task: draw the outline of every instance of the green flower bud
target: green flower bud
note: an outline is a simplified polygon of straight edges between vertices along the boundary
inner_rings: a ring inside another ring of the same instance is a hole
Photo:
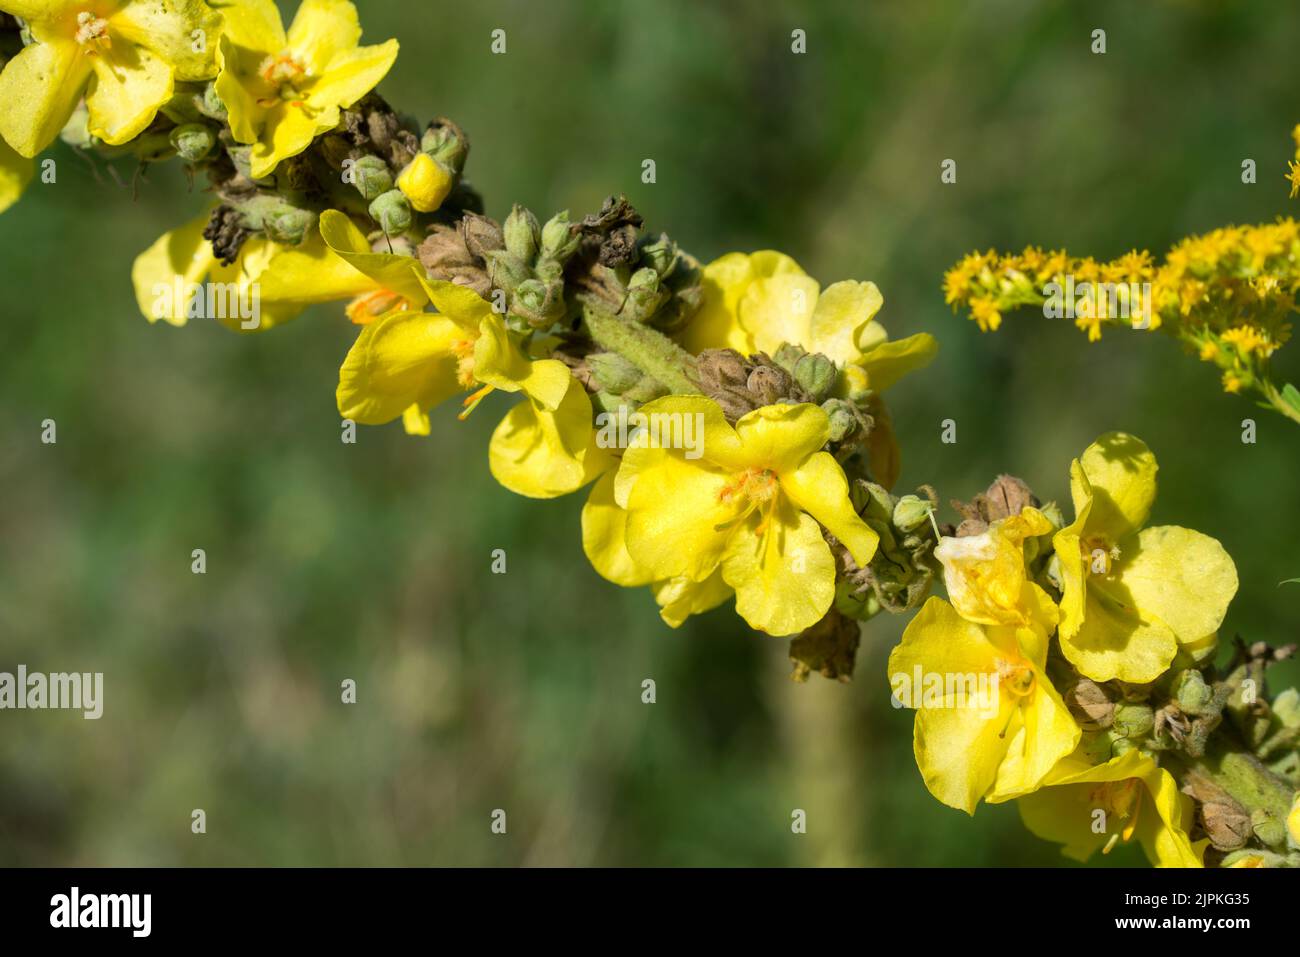
[[[524,282],[533,278],[531,270],[517,257],[505,250],[485,250],[483,254],[487,267],[488,276],[491,285],[504,290],[508,293],[512,293]]]
[[[469,150],[469,145],[462,131],[448,120],[430,125],[423,135],[421,141],[421,150],[447,168],[454,174],[458,174],[463,170]]]
[[[263,228],[268,239],[286,245],[299,245],[316,226],[318,218],[316,213],[285,204],[280,204],[265,214],[263,221]]]
[[[627,285],[627,299],[623,310],[637,322],[647,323],[672,295],[669,290],[662,288],[659,277],[655,270],[647,267],[637,270],[632,276]]]
[[[356,160],[352,167],[352,183],[367,202],[372,202],[394,188],[394,179],[387,162],[377,156],[367,155]]]
[[[857,429],[859,422],[856,412],[849,403],[839,399],[830,399],[822,403],[821,407],[827,413],[830,423],[830,441],[835,442],[843,441]]]
[[[807,354],[806,350],[796,344],[788,343],[782,343],[778,348],[773,356],[773,360],[780,366],[793,375],[797,362]]]
[[[215,82],[208,82],[200,96],[196,98],[196,106],[204,115],[219,122],[225,122],[228,117],[227,108],[216,91]]]
[[[665,278],[672,273],[680,258],[680,253],[676,243],[671,240],[666,234],[661,234],[657,240],[642,247],[641,252],[641,262],[643,266],[653,269],[660,278]]]
[[[541,253],[544,258],[556,261],[562,265],[568,261],[577,250],[580,240],[580,235],[573,232],[570,225],[568,211],[563,211],[552,217],[544,226],[541,233]]]
[[[540,226],[534,214],[529,210],[519,205],[515,205],[503,225],[504,238],[506,250],[527,266],[531,266],[536,256],[540,241]]]
[[[1185,713],[1193,715],[1200,715],[1206,710],[1213,698],[1213,691],[1206,683],[1200,670],[1188,669],[1179,673],[1175,679],[1173,687],[1173,695],[1180,709]]]
[[[892,521],[895,527],[904,532],[912,531],[928,522],[933,507],[930,502],[915,495],[909,494],[901,497],[895,505],[892,516]]]
[[[411,208],[406,198],[400,190],[392,189],[379,195],[369,206],[369,214],[381,227],[385,233],[392,234],[404,232],[411,227],[413,216]]]
[[[171,132],[169,138],[171,144],[179,156],[189,162],[196,163],[205,158],[216,144],[216,136],[211,128],[203,124],[194,123],[177,126]]]
[[[1063,513],[1059,505],[1054,501],[1048,503],[1040,508],[1043,515],[1048,518],[1057,529],[1063,528],[1065,524]]]
[[[1284,727],[1291,728],[1300,727],[1300,691],[1293,687],[1280,692],[1272,702],[1272,710]]]
[[[829,394],[838,376],[836,365],[827,357],[819,353],[812,353],[802,357],[794,364],[793,377],[809,394],[814,402],[820,402]]]
[[[563,283],[557,282],[547,284],[535,279],[529,279],[518,285],[511,300],[511,313],[525,320],[532,329],[547,329],[561,319],[565,313],[565,304],[563,294]]]
[[[1137,702],[1122,702],[1115,705],[1112,728],[1118,734],[1126,738],[1136,739],[1144,737],[1154,728],[1154,710],[1148,705]]]

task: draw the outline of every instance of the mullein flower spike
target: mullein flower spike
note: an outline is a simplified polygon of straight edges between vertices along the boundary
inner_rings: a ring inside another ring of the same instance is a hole
[[[1073,520],[1005,474],[942,525],[933,487],[895,495],[902,460],[885,393],[933,358],[938,344],[926,332],[892,340],[879,320],[884,297],[872,281],[818,282],[780,251],[734,252],[703,265],[666,235],[643,235],[643,217],[621,196],[581,219],[562,212],[544,220],[520,205],[494,221],[464,179],[470,141],[454,122],[439,117],[421,131],[373,91],[395,62],[397,41],[363,47],[357,9],[347,0],[302,0],[287,31],[273,0],[93,0],[0,0],[0,31],[21,32],[25,43],[0,72],[0,210],[15,201],[34,174],[34,157],[59,134],[79,148],[150,163],[178,157],[210,182],[211,206],[137,257],[131,275],[142,314],[175,326],[211,318],[243,333],[271,329],[329,301],[356,336],[339,369],[335,400],[344,419],[428,436],[451,398],[462,420],[503,393],[516,396],[489,440],[488,470],[506,489],[544,499],[588,488],[581,516],[581,546],[597,573],[623,587],[647,587],[669,627],[727,603],[757,632],[789,637],[795,677],[850,678],[863,622],[883,612],[914,615],[888,662],[895,704],[914,710],[914,751],[924,784],[939,801],[972,814],[980,802],[1018,801],[1027,827],[1078,859],[1132,841],[1157,865],[1300,866],[1300,696],[1293,688],[1269,697],[1264,671],[1288,651],[1238,642],[1231,660],[1217,667],[1218,632],[1237,589],[1236,567],[1216,539],[1175,525],[1149,526],[1157,462],[1143,442],[1118,432],[1102,436],[1069,467]],[[1169,332],[1222,369],[1229,391],[1251,390],[1300,420],[1300,392],[1271,384],[1267,360],[1287,340],[1300,276],[1300,237],[1292,220],[1220,231],[1179,244],[1158,266],[1145,252],[1104,263],[1030,249],[1019,255],[973,254],[947,274],[946,298],[991,330],[1016,306],[1064,307],[1093,340],[1105,326],[1127,324]],[[1076,285],[1115,284],[1117,297],[1067,296]]]

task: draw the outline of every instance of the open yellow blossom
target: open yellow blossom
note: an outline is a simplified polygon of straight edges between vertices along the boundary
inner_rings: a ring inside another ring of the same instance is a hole
[[[885,390],[907,373],[928,363],[937,351],[937,342],[928,333],[890,341],[884,327],[874,319],[884,300],[874,282],[842,281],[822,289],[816,280],[806,275],[794,260],[776,251],[762,251],[751,254],[731,253],[705,266],[703,280],[705,299],[700,312],[686,331],[683,345],[694,353],[706,348],[732,348],[749,355],[760,351],[773,356],[784,342],[827,356],[846,372],[846,385],[856,389]]]
[[[304,151],[318,135],[338,125],[341,108],[350,107],[373,89],[389,71],[399,51],[396,39],[372,46],[360,46],[361,30],[356,9],[349,0],[303,0],[286,34],[274,0],[235,0],[226,10],[226,29],[221,38],[219,56],[221,71],[216,83],[217,92],[228,111],[231,131],[238,143],[252,144],[251,165],[254,179],[269,176],[280,162]]]
[[[30,181],[34,173],[34,162],[30,159],[22,156],[7,145],[4,141],[0,139],[0,212],[3,212],[16,202]]]
[[[341,367],[337,398],[340,415],[363,424],[383,424],[401,417],[409,434],[429,434],[428,410],[456,394],[474,390],[465,400],[464,417],[491,391],[522,392],[527,400],[514,407],[493,434],[488,460],[494,477],[513,492],[544,499],[572,492],[594,478],[601,466],[592,436],[592,414],[589,395],[558,359],[531,359],[488,302],[466,286],[417,277],[437,313],[408,310],[391,311],[365,325]]]
[[[1151,682],[1169,667],[1181,642],[1195,643],[1217,632],[1239,583],[1234,563],[1216,539],[1175,525],[1144,528],[1156,493],[1157,461],[1144,443],[1125,433],[1109,433],[1096,440],[1071,467],[1071,488],[1076,520],[1053,537],[1062,592],[1059,636],[1063,652],[1081,673],[1096,681],[1117,679],[1133,683]]]
[[[142,132],[172,95],[175,80],[198,81],[211,78],[216,71],[212,47],[221,29],[221,17],[201,0],[0,0],[0,10],[25,20],[33,40],[0,71],[0,136],[21,155],[33,158],[55,139],[85,94],[89,132],[110,145],[122,145]]]
[[[328,249],[321,237],[313,233],[300,247],[284,246],[257,235],[245,242],[236,261],[228,266],[219,262],[203,233],[209,219],[206,214],[164,235],[136,259],[131,272],[137,301],[142,314],[152,323],[161,320],[175,326],[184,326],[190,318],[212,318],[237,331],[253,332],[273,328],[298,316],[309,304],[320,301],[341,267],[354,275],[352,286],[365,279]],[[344,298],[345,293],[326,298]]]
[[[722,582],[737,592],[737,612],[754,628],[776,635],[794,634],[820,620],[835,596],[835,564],[821,526],[840,539],[861,566],[873,556],[879,538],[854,511],[843,471],[831,455],[821,450],[830,437],[827,413],[810,404],[765,406],[742,417],[733,429],[714,400],[697,396],[668,396],[640,408],[649,425],[645,441],[625,450],[616,481],[615,501],[626,510],[626,547],[635,568],[655,583],[683,578],[705,584],[720,570]],[[670,435],[682,435],[688,427],[697,441],[682,443],[667,440]]]
[[[915,710],[914,754],[928,790],[942,803],[972,814],[981,798],[997,803],[1031,792],[1079,742],[1081,732],[1045,673],[1048,637],[1056,622],[1056,608],[1041,588],[1029,586],[1025,625],[981,625],[963,618],[954,607],[938,597],[931,597],[905,630],[902,640],[890,655],[888,670],[896,699]]]
[[[1201,855],[1187,836],[1192,822],[1192,799],[1181,793],[1173,776],[1136,748],[1103,764],[1093,765],[1077,753],[1063,760],[1042,782],[1038,790],[1019,799],[1020,814],[1027,828],[1038,837],[1063,845],[1061,853],[1074,860],[1085,861],[1097,851],[1108,854],[1117,844],[1137,839],[1151,863],[1158,867],[1202,867]]]
[[[1026,592],[1034,586],[1027,580],[1023,544],[1026,538],[1047,534],[1055,529],[1050,520],[1035,508],[1027,507],[1021,513],[996,521],[983,534],[960,537],[943,537],[933,551],[943,566],[945,584],[953,606],[963,618],[976,623],[994,625],[1027,625],[1034,600]]]

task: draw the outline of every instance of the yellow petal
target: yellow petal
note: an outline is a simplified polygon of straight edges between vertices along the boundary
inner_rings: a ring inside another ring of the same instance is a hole
[[[360,41],[362,32],[356,8],[349,0],[302,0],[288,31],[288,44],[293,54],[307,69],[309,74],[322,75],[334,59],[355,49]]]
[[[311,233],[299,246],[282,248],[259,278],[263,301],[307,304],[329,302],[352,298],[374,290],[375,282],[332,251],[318,233]],[[423,304],[423,293],[420,302],[415,304],[417,309]]]
[[[398,312],[379,319],[364,327],[341,367],[337,396],[339,412],[343,417],[365,424],[383,424],[404,415],[412,404],[426,410],[461,390],[457,380],[457,360],[451,347],[464,333],[446,318],[432,314],[413,312]]]
[[[208,277],[209,289],[215,294],[223,294],[225,306],[216,309],[215,318],[229,329],[242,333],[260,333],[276,327],[297,317],[306,306],[300,299],[274,300],[264,294],[262,287],[264,279],[275,275],[286,248],[261,236],[255,236],[245,242],[236,261],[229,265],[215,264]],[[322,245],[318,239],[309,241]]]
[[[720,407],[711,399],[701,396],[674,396],[661,398],[645,404],[638,411],[646,428],[638,434],[635,444],[644,447],[628,450],[638,453],[630,457],[625,455],[616,497],[623,504],[626,500],[626,491],[642,463],[654,460],[656,456],[644,454],[648,448],[663,446],[685,446],[689,436],[691,448],[675,448],[691,457],[701,457],[706,461],[724,468],[740,470],[756,464],[748,455],[736,430],[727,421]]]
[[[255,179],[262,179],[270,176],[281,161],[298,155],[307,149],[318,135],[334,128],[339,122],[339,109],[335,106],[322,108],[310,114],[301,106],[281,101],[264,111],[261,119],[262,127],[250,155],[251,176]]]
[[[281,53],[287,45],[287,39],[278,8],[274,0],[235,0],[221,6],[224,17],[222,35],[237,46],[266,55]]]
[[[222,27],[222,17],[202,0],[128,0],[111,17],[112,34],[149,49],[174,69],[178,80],[193,82],[208,80],[216,75],[215,56]],[[197,43],[196,31],[202,31],[202,44]]]
[[[0,139],[0,212],[4,211],[16,202],[34,175],[35,165],[31,159],[22,156]]]
[[[771,277],[754,281],[749,287],[738,307],[738,314],[741,325],[752,337],[758,350],[773,356],[784,342],[812,349],[811,325],[820,290],[816,280],[803,274],[783,273]]]
[[[590,438],[592,418],[590,400],[584,388],[564,370],[569,384],[567,393],[554,411],[532,398],[516,405],[495,430],[489,445],[489,466],[493,477],[506,488],[517,494],[533,498],[553,498],[573,492],[595,477],[588,472],[584,461]],[[563,369],[563,365],[555,360],[546,360]]]
[[[627,513],[614,501],[614,487],[615,471],[610,470],[595,483],[582,511],[581,519],[582,537],[584,552],[597,572],[610,581],[628,588],[650,584],[654,578],[637,566],[627,551],[626,538]]]
[[[994,522],[985,532],[978,535],[942,538],[933,553],[944,567],[944,581],[954,608],[967,620],[990,625],[1023,625],[1028,623],[1031,609],[1026,599],[1027,576],[1024,559],[1024,541],[1029,537],[1046,534],[1054,527],[1038,509],[1026,508],[1019,514]]]
[[[427,410],[423,409],[418,405],[412,405],[406,409],[403,415],[403,425],[405,432],[409,435],[427,436],[431,434],[431,421]]]
[[[227,29],[218,40],[218,55],[219,73],[215,82],[215,90],[226,108],[228,122],[233,138],[242,145],[256,143],[267,112],[258,102],[264,83],[258,75],[260,64],[271,52],[238,45],[230,35],[228,18]]]
[[[701,614],[716,607],[734,595],[734,590],[723,580],[720,569],[703,582],[695,582],[683,577],[657,583],[652,588],[655,599],[660,606],[661,619],[671,627],[678,628],[690,615]]]
[[[1082,536],[1087,525],[1092,503],[1091,487],[1079,461],[1075,460],[1071,467],[1071,490],[1076,516],[1074,521],[1053,536],[1053,546],[1058,563],[1062,589],[1060,629],[1062,640],[1072,638],[1083,624],[1087,586],[1087,574],[1083,553]]]
[[[314,109],[324,111],[332,108],[336,117],[338,107],[349,108],[375,88],[390,70],[398,55],[399,45],[397,40],[391,39],[382,44],[362,47],[335,58],[324,75],[305,90],[307,104]]]
[[[76,42],[59,40],[48,42],[34,42],[23,49],[0,70],[0,136],[18,153],[29,158],[34,157],[53,141],[72,115],[91,76],[91,58],[82,55]]]
[[[780,502],[771,515],[761,519],[757,513],[731,537],[722,560],[722,577],[736,592],[736,611],[753,628],[777,636],[797,634],[819,621],[830,607],[835,591],[835,563],[817,523],[787,502]],[[763,520],[772,526],[760,532],[755,524]]]
[[[1081,731],[1060,696],[1039,667],[1034,667],[1034,688],[1021,702],[1019,727],[1012,737],[992,790],[988,797],[989,803],[999,803],[1033,791],[1063,758],[1071,754],[1079,743]]]
[[[159,108],[171,98],[173,90],[173,70],[156,55],[145,48],[127,43],[117,43],[109,51],[90,59],[95,74],[86,98],[89,116],[88,130],[109,145],[120,145],[133,139],[151,124]]]
[[[447,168],[426,153],[420,152],[397,177],[396,186],[408,200],[413,208],[419,212],[430,213],[436,211],[449,194],[454,184],[454,176]]]
[[[329,249],[353,269],[371,280],[368,286],[381,288],[399,294],[415,308],[422,308],[429,301],[424,285],[420,280],[421,266],[413,257],[373,251],[364,233],[348,216],[337,210],[326,210],[320,217],[319,231]]]
[[[1167,669],[1177,650],[1177,640],[1172,630],[1160,620],[1143,614],[1136,606],[1131,592],[1114,576],[1089,578],[1082,622],[1077,632],[1071,637],[1061,634],[1061,646],[1066,658],[1084,675],[1096,681],[1119,680],[1138,684],[1152,681]]]
[[[885,342],[863,354],[856,363],[867,373],[868,387],[878,392],[889,388],[905,375],[929,364],[938,352],[938,342],[929,333],[921,333],[904,339]]]
[[[627,496],[627,547],[634,561],[657,580],[686,575],[697,582],[707,578],[718,565],[731,533],[728,523],[735,518],[735,508],[723,502],[720,494],[730,481],[731,475],[704,460],[688,460],[676,453],[633,448],[625,452],[622,468],[632,468],[636,478]],[[650,458],[649,464],[639,465],[638,459]]]
[[[150,324],[162,320],[176,326],[186,325],[190,287],[202,282],[216,263],[210,243],[202,236],[209,217],[204,215],[177,229],[164,234],[147,250],[136,258],[132,268],[132,280],[138,306]]]
[[[491,304],[469,287],[442,280],[429,280],[417,272],[416,277],[425,295],[439,313],[458,324],[467,332],[475,336],[479,333],[483,320],[494,314]]]
[[[897,481],[901,471],[901,452],[888,408],[877,398],[873,398],[866,409],[875,421],[868,439],[868,463],[872,480],[891,491]]]
[[[745,354],[757,351],[752,338],[744,329],[738,317],[738,305],[753,281],[762,278],[789,273],[802,274],[800,267],[789,257],[775,251],[760,251],[752,254],[734,253],[725,255],[704,267],[702,279],[703,301],[700,309],[681,335],[682,346],[694,354],[707,349],[733,348]]]
[[[748,413],[736,423],[735,430],[743,446],[740,454],[748,467],[769,469],[783,475],[798,468],[815,452],[821,449],[829,440],[829,419],[819,406],[803,403],[795,405],[777,405],[763,406]],[[705,456],[717,462],[712,451],[706,445]]]
[[[1238,587],[1238,577],[1234,563],[1218,541],[1198,532],[1175,526],[1144,528],[1136,538],[1136,548],[1129,544],[1130,553],[1122,555],[1111,571],[1119,578],[1143,616],[1161,619],[1180,641],[1194,642],[1218,630]]]
[[[1138,530],[1145,524],[1155,497],[1157,464],[1154,456],[1142,441],[1125,433],[1113,432],[1102,436],[1085,451],[1080,461],[1092,489],[1092,509],[1087,528],[1089,532],[1103,535],[1113,542]]]
[[[811,351],[821,353],[841,365],[857,360],[861,355],[857,345],[859,332],[865,328],[883,305],[883,298],[873,282],[841,281],[828,286],[817,299],[809,329],[811,342],[805,346]]]
[[[522,391],[546,409],[555,411],[571,391],[571,383],[575,381],[563,363],[555,359],[532,360],[522,350],[499,316],[493,314],[483,319],[474,349],[474,375],[479,381],[507,392]],[[588,428],[591,417],[588,413]]]
[[[817,452],[804,461],[798,468],[781,474],[782,489],[800,509],[806,512],[828,529],[849,551],[860,568],[867,565],[875,553],[880,538],[856,513],[850,500],[847,480],[841,467],[829,452]]]
[[[992,702],[978,695],[959,698],[947,678],[961,678],[965,688],[978,688],[982,680],[986,689],[998,673],[997,661],[1005,652],[991,641],[987,629],[962,618],[946,601],[932,596],[908,625],[901,642],[889,656],[888,673],[895,698],[905,706],[919,708],[914,727],[914,754],[928,789],[941,802],[970,813],[993,785],[1009,743],[1002,734],[1017,707],[1009,696],[998,690]],[[941,694],[926,694],[928,684],[937,679],[943,687]]]

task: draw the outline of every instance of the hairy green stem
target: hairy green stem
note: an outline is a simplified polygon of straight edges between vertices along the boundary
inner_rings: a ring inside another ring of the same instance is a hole
[[[700,389],[695,377],[695,359],[666,336],[647,325],[616,316],[590,303],[585,303],[583,310],[584,320],[593,341],[605,350],[621,355],[647,375],[652,377],[674,394],[700,394]]]
[[[1175,770],[1179,769],[1206,777],[1236,801],[1251,815],[1255,835],[1260,841],[1276,850],[1286,851],[1285,823],[1293,800],[1294,788],[1285,780],[1268,769],[1257,757],[1235,741],[1220,728],[1202,757],[1192,758],[1184,754],[1169,753],[1174,759]],[[1178,774],[1180,781],[1184,780],[1185,774]]]

